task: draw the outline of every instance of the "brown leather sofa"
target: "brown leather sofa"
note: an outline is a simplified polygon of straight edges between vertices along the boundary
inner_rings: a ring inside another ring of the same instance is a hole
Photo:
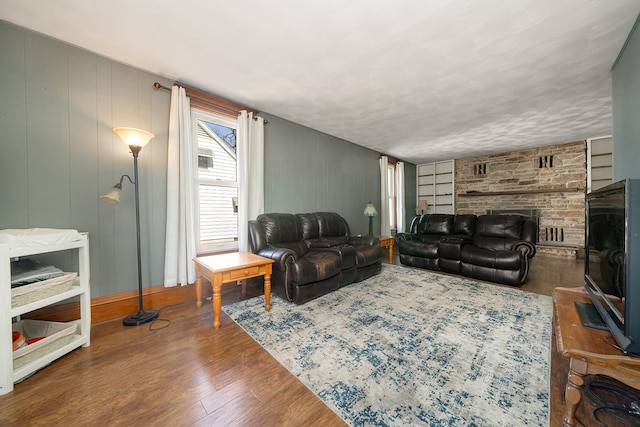
[[[409,233],[396,234],[396,241],[402,264],[423,268],[448,272],[487,281],[516,286],[522,285],[527,277],[530,259],[535,255],[538,230],[536,222],[517,215],[464,215],[426,214],[413,218]]]
[[[338,214],[331,212],[317,212],[301,214],[271,213],[261,215],[254,221],[249,221],[249,241],[252,252],[274,260],[271,282],[273,291],[279,296],[295,303],[300,304],[349,284],[361,281],[381,272],[382,250],[376,237],[372,236],[352,237],[347,221]]]

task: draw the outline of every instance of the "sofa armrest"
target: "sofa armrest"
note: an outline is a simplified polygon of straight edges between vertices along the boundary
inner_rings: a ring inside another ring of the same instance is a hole
[[[292,263],[296,260],[296,256],[295,252],[289,249],[283,248],[266,248],[257,252],[257,255],[274,260],[274,267],[281,271],[286,271],[287,265],[288,263]]]
[[[519,251],[524,254],[526,258],[532,258],[536,253],[536,245],[528,241],[517,241],[513,246],[513,250],[518,251]]]
[[[451,237],[443,238],[438,245],[438,257],[453,260],[461,260],[461,251],[462,247],[465,243],[465,240],[461,238]]]
[[[399,233],[395,235],[395,240],[397,244],[401,241],[417,241],[417,235],[413,233]]]
[[[349,244],[355,246],[379,246],[379,240],[376,236],[370,235],[362,235],[360,236],[351,236],[349,240]]]

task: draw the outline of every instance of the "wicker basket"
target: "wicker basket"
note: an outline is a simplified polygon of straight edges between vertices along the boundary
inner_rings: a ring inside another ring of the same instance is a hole
[[[77,331],[77,324],[33,320],[29,319],[23,319],[13,324],[12,329],[23,333],[26,340],[44,336],[45,338],[20,348],[13,351],[13,366],[14,370],[19,368],[33,361],[65,346],[71,342],[73,333]]]
[[[11,290],[12,298],[12,308],[18,307],[46,298],[68,291],[73,284],[77,276],[77,273],[66,273],[61,276],[55,277],[50,279],[29,284],[17,287]]]

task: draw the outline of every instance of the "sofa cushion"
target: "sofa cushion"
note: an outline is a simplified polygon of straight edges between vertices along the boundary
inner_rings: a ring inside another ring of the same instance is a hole
[[[339,214],[332,212],[315,212],[319,228],[320,237],[326,238],[333,237],[348,237],[350,233],[345,221],[343,219]]]
[[[402,240],[398,242],[399,252],[402,254],[416,257],[429,258],[438,258],[438,243],[431,243],[411,241]]]
[[[503,250],[499,251],[481,248],[473,245],[466,245],[462,247],[461,254],[461,261],[464,263],[485,267],[493,268],[501,270],[520,270],[522,263],[522,254],[518,251]]]
[[[304,256],[296,261],[293,265],[293,282],[298,285],[303,285],[324,280],[339,274],[341,270],[341,259],[338,253],[327,251],[310,251]]]
[[[460,260],[461,250],[465,242],[465,240],[461,238],[445,238],[440,241],[438,248],[438,256],[441,258],[445,258],[451,260]]]
[[[382,250],[380,246],[376,245],[377,246],[358,246],[355,248],[356,258],[356,266],[360,268],[374,264],[381,263],[382,254]]]
[[[349,243],[349,239],[345,236],[341,237],[334,237],[314,239],[307,242],[308,246],[312,248],[322,248],[341,247]]]
[[[473,245],[484,249],[496,251],[505,251],[512,250],[516,242],[520,240],[512,239],[506,239],[494,237],[488,237],[474,236],[473,241]]]
[[[424,215],[418,225],[417,232],[419,234],[430,234],[447,235],[451,233],[451,228],[453,221],[453,215],[441,214],[433,214],[429,215]]]
[[[506,239],[521,239],[524,222],[524,218],[522,216],[514,215],[482,215],[477,218],[475,232],[474,236],[491,237]]]
[[[274,213],[270,214],[262,214],[258,216],[257,221],[260,222],[264,230],[266,239],[268,244],[274,244],[288,242],[293,242],[302,241],[302,229],[298,220],[295,215],[291,214]]]
[[[463,236],[467,236],[471,237],[474,233],[476,223],[477,219],[476,215],[470,214],[464,214],[462,215],[456,215],[453,221],[451,232],[452,235]]]
[[[305,214],[296,214],[301,226],[302,230],[302,236],[303,240],[309,240],[316,239],[320,238],[320,231],[318,221],[314,213],[309,213]]]

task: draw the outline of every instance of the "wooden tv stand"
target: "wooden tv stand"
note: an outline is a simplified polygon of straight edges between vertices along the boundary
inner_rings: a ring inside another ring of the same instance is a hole
[[[574,304],[575,301],[590,302],[589,297],[581,286],[577,288],[556,288],[553,292],[554,311],[553,316],[553,324],[558,352],[563,356],[570,359],[569,370],[565,392],[565,407],[563,419],[563,426],[576,426],[575,412],[582,398],[581,389],[584,383],[582,378],[586,375],[595,374],[605,375],[616,379],[632,387],[640,389],[640,358],[627,356],[621,351],[604,341],[606,336],[609,342],[615,343],[615,339],[606,331],[589,328],[583,326]]]

